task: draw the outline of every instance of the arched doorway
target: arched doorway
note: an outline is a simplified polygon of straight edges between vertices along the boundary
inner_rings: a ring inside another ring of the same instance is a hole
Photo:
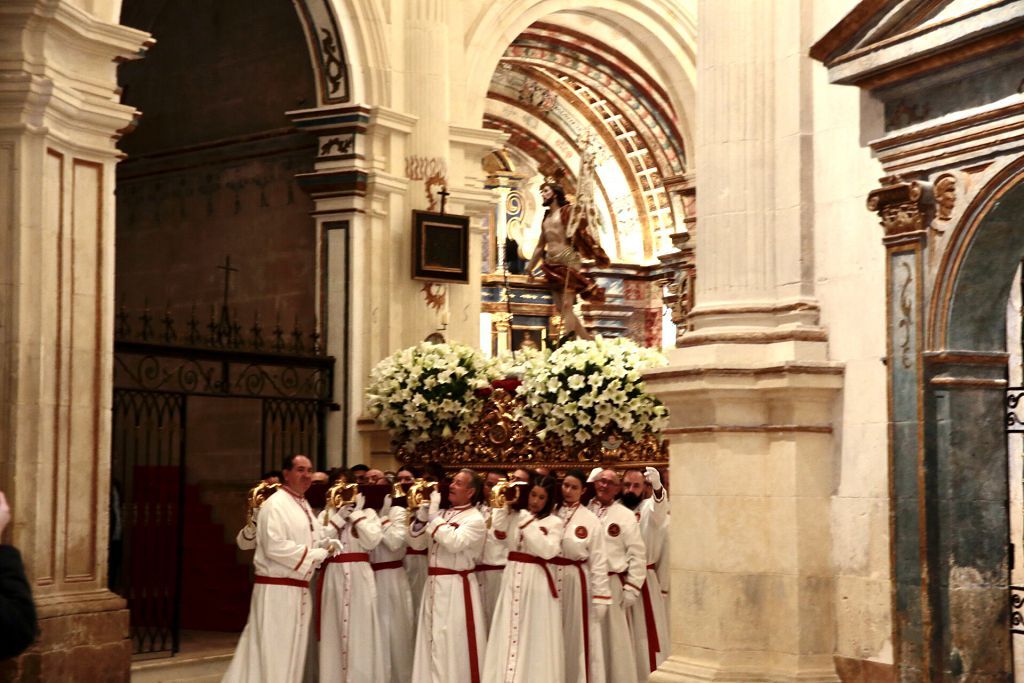
[[[997,173],[977,195],[950,240],[937,273],[935,293],[931,303],[931,345],[940,350],[933,355],[927,371],[925,442],[927,451],[923,471],[926,478],[926,532],[930,539],[927,566],[928,609],[934,620],[934,666],[941,671],[972,670],[1012,671],[1011,652],[1021,648],[1010,609],[1012,577],[1021,575],[1013,560],[1022,542],[1019,505],[1022,482],[1019,477],[1020,442],[1013,432],[1019,432],[1020,367],[1013,362],[1020,357],[1020,336],[1013,337],[1007,332],[1020,329],[1019,319],[1008,319],[1024,250],[1021,216],[1024,209],[1024,176],[1019,160]]]
[[[353,91],[343,42],[330,2],[170,3],[129,0],[122,5],[122,22],[153,34],[156,41],[146,58],[120,67],[123,101],[143,112],[141,119],[120,145],[128,158],[117,167],[116,303],[113,410],[111,588],[128,598],[136,655],[173,655],[185,643],[200,644],[216,631],[227,635],[214,641],[230,649],[244,625],[249,604],[251,554],[236,550],[233,537],[245,518],[244,494],[263,472],[277,468],[283,455],[303,451],[324,467],[326,456],[325,420],[333,402],[333,362],[325,350],[327,273],[320,227],[312,215],[316,207],[296,177],[312,172],[324,152],[316,135],[298,128],[288,113],[348,102]],[[210,591],[211,579],[228,589]]]

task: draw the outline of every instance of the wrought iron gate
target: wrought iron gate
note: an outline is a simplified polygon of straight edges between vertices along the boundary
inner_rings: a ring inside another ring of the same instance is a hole
[[[112,458],[111,588],[126,597],[131,615],[131,633],[135,654],[175,653],[179,648],[180,615],[189,398],[197,396],[260,400],[262,406],[261,471],[274,468],[285,454],[308,453],[321,468],[326,460],[324,430],[326,412],[332,408],[333,358],[323,355],[316,334],[306,336],[297,328],[287,335],[278,326],[272,333],[272,341],[265,343],[257,321],[249,338],[241,338],[239,325],[225,319],[208,324],[210,335],[198,335],[199,326],[193,315],[184,344],[177,344],[172,321],[165,315],[162,334],[154,334],[148,312],[139,318],[143,325],[134,336],[123,311],[119,317],[115,345]]]

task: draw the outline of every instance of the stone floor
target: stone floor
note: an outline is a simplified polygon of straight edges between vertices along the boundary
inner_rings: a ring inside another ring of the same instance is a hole
[[[180,650],[175,656],[157,659],[137,660],[133,662],[131,672],[131,683],[216,683],[220,681],[230,662],[239,634],[207,631],[183,631],[181,635]]]

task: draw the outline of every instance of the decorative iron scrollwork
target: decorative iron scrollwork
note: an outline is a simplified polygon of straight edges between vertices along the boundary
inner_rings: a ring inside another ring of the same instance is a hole
[[[183,349],[153,347],[148,351],[141,347],[126,349],[122,346],[115,355],[115,387],[127,389],[175,392],[196,395],[227,395],[256,398],[288,398],[329,400],[330,394],[333,359],[327,358],[315,364],[297,362],[289,365],[284,358],[255,358],[249,361],[233,356],[228,352],[221,354],[208,354],[198,358],[182,354]]]

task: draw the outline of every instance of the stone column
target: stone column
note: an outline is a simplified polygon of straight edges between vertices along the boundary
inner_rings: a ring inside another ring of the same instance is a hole
[[[376,433],[372,426],[358,423],[364,407],[365,385],[374,363],[397,349],[413,343],[406,318],[423,298],[410,275],[409,181],[400,175],[407,149],[407,140],[416,122],[415,117],[385,108],[355,104],[289,112],[297,126],[317,135],[320,152],[313,172],[299,176],[299,182],[314,200],[322,254],[318,268],[323,270],[325,286],[319,308],[323,315],[327,352],[336,358],[334,394],[342,409],[330,415],[328,427],[328,453],[331,464],[356,464],[373,452]]]
[[[834,681],[834,572],[831,565],[830,508],[833,480],[833,405],[843,383],[843,366],[829,361],[814,288],[813,213],[813,157],[810,145],[811,61],[805,56],[810,39],[808,2],[768,3],[757,0],[702,0],[699,4],[699,78],[696,163],[700,199],[695,251],[696,267],[694,306],[668,368],[648,374],[648,387],[668,405],[672,496],[672,654],[651,681]]]
[[[13,525],[3,541],[17,546],[24,556],[40,619],[41,636],[36,644],[21,658],[0,664],[0,678],[7,680],[128,680],[131,650],[125,601],[107,590],[107,567],[113,326],[115,140],[137,112],[118,103],[116,61],[136,57],[149,35],[107,22],[114,17],[109,3],[100,3],[103,20],[63,0],[11,0],[0,4],[0,212],[0,344],[5,380],[0,386],[0,485],[13,505]]]
[[[813,227],[813,181],[811,139],[811,61],[807,56],[810,10],[803,1],[777,4],[748,0],[704,1],[699,4],[699,81],[696,159],[700,183],[700,234],[695,305],[689,316],[691,330],[680,346],[704,346],[706,357],[751,359],[752,352],[764,358],[809,357],[823,358],[825,333],[818,325],[819,304],[814,296]]]
[[[923,183],[894,181],[870,193],[867,208],[878,213],[884,229],[887,255],[887,317],[891,340],[886,366],[891,410],[890,433],[892,515],[899,523],[892,525],[893,578],[895,585],[894,609],[895,665],[908,676],[931,680],[936,663],[928,655],[933,632],[931,615],[934,607],[929,599],[931,577],[928,568],[929,526],[926,519],[925,443],[921,425],[925,410],[924,398],[919,386],[923,368],[922,360],[925,298],[924,263],[932,205],[930,187]],[[902,612],[911,618],[898,618]]]

